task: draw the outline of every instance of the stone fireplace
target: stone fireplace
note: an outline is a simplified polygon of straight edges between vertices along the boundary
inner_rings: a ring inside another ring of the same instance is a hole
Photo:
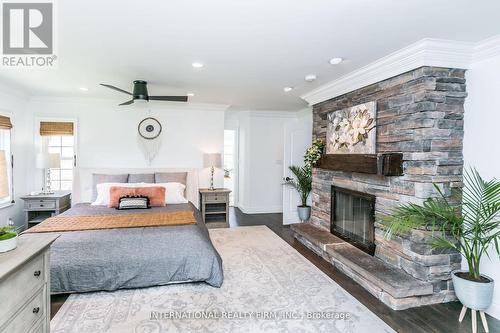
[[[431,232],[424,230],[414,230],[405,237],[386,238],[383,216],[391,213],[392,209],[402,203],[423,203],[426,198],[437,194],[433,184],[437,184],[444,194],[450,197],[452,188],[461,188],[463,161],[462,150],[464,101],[466,97],[465,70],[433,67],[422,67],[320,103],[313,106],[313,138],[326,139],[327,113],[364,103],[376,102],[376,154],[402,153],[402,174],[395,176],[386,176],[380,173],[368,173],[322,168],[313,169],[312,216],[308,223],[293,226],[296,238],[352,278],[393,309],[403,309],[421,305],[445,302],[455,299],[450,274],[452,270],[460,268],[461,258],[458,253],[439,252],[430,246]],[[373,229],[370,225],[370,208],[374,214]]]

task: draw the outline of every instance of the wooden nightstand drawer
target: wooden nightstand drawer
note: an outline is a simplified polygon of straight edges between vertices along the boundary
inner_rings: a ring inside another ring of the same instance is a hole
[[[13,273],[0,285],[0,300],[9,300],[9,306],[0,306],[0,326],[4,323],[6,317],[10,315],[12,311],[16,309],[31,296],[33,295],[33,291],[41,287],[46,281],[46,275],[44,261],[44,255],[42,254],[26,263],[24,268]]]
[[[42,199],[38,200],[32,200],[27,203],[28,207],[28,209],[55,209],[56,207],[56,202],[55,200],[51,200]]]
[[[28,302],[24,306],[10,322],[3,328],[1,332],[28,332],[35,324],[38,320],[46,315],[46,298],[45,287],[40,289],[38,293]]]
[[[210,203],[226,202],[228,199],[228,198],[227,194],[223,193],[207,193],[204,195],[205,201],[205,202]]]

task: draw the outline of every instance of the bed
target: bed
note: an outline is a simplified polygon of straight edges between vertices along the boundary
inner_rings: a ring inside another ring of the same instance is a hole
[[[61,235],[51,246],[51,293],[66,293],[100,291],[111,291],[128,288],[138,288],[186,282],[204,282],[215,287],[220,287],[223,281],[222,262],[210,239],[207,229],[195,204],[197,200],[197,175],[195,171],[188,170],[186,193],[189,203],[170,205],[143,210],[142,214],[176,214],[176,212],[191,212],[195,220],[193,224],[146,227],[120,228],[56,232]],[[83,170],[79,169],[74,190],[74,199],[77,203],[71,209],[58,216],[61,218],[109,216],[109,219],[130,214],[138,214],[137,210],[118,210],[104,206],[94,206],[84,202],[89,200],[88,176],[95,172],[116,174],[124,171],[116,169],[91,169]],[[129,173],[141,173],[143,169],[128,169]]]

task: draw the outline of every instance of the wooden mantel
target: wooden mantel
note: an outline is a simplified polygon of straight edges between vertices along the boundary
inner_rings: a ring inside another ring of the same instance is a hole
[[[403,153],[386,153],[384,154],[324,154],[315,167],[322,169],[341,171],[354,172],[373,174],[388,176],[401,176],[403,173]]]

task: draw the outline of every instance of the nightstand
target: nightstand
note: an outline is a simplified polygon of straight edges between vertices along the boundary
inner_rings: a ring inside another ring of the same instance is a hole
[[[71,192],[67,191],[59,191],[52,194],[43,194],[29,195],[21,197],[24,201],[24,210],[26,213],[26,218],[29,228],[41,222],[50,217],[55,216],[65,211],[71,207]]]
[[[204,188],[199,189],[200,197],[200,208],[204,221],[207,225],[212,223],[215,227],[216,225],[220,227],[229,227],[229,195],[231,190],[222,188],[212,190]]]

